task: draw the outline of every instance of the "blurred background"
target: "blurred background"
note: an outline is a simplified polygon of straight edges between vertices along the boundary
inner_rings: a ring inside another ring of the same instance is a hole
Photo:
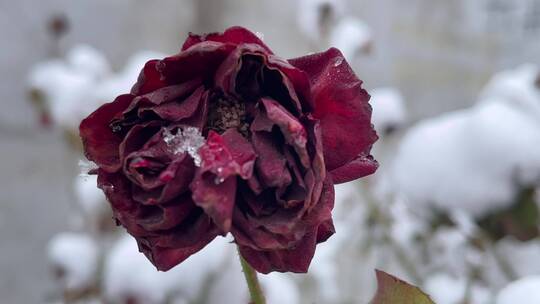
[[[4,110],[0,112],[0,190],[0,294],[2,303],[247,303],[247,295],[233,247],[221,239],[167,274],[159,273],[137,252],[135,243],[113,224],[103,195],[95,188],[95,177],[80,174],[92,166],[83,160],[77,134],[78,122],[101,104],[130,89],[146,60],[176,53],[190,30],[197,33],[220,31],[237,24],[257,32],[276,54],[290,58],[338,46],[372,95],[373,121],[380,137],[373,150],[382,167],[371,178],[337,187],[336,200],[336,235],[318,247],[309,275],[274,274],[261,278],[270,303],[368,303],[375,290],[374,268],[383,269],[423,288],[439,304],[540,303],[540,241],[538,237],[540,165],[540,0],[459,0],[363,1],[341,0],[259,1],[237,0],[144,0],[14,1],[0,0],[0,99]]]

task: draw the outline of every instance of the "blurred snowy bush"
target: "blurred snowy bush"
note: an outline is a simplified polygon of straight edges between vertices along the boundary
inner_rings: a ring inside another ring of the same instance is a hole
[[[106,58],[97,50],[87,45],[78,45],[69,50],[63,59],[52,59],[36,65],[29,74],[29,88],[38,96],[42,97],[43,101],[53,123],[66,130],[77,130],[80,121],[103,103],[110,102],[118,95],[128,92],[137,79],[139,72],[147,60],[164,57],[164,55],[157,52],[145,51],[138,52],[129,58],[123,70],[117,73],[113,72]]]
[[[540,179],[540,91],[535,82],[538,76],[538,69],[528,66],[496,75],[487,88],[477,105],[471,108],[441,115],[418,123],[405,136],[397,152],[393,172],[393,189],[406,197],[410,203],[423,207],[449,211],[460,209],[476,217],[480,217],[492,211],[510,206],[521,187],[533,185]]]

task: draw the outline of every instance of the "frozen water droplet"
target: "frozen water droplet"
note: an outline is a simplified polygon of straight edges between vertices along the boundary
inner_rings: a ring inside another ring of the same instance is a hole
[[[264,40],[264,34],[262,32],[258,32],[258,30],[255,34],[261,41]]]
[[[342,58],[344,57],[337,57],[334,62],[334,67],[336,67],[342,64],[344,59]]]
[[[225,180],[225,178],[223,177],[216,176],[215,180],[214,178],[214,183],[217,185],[223,183]]]

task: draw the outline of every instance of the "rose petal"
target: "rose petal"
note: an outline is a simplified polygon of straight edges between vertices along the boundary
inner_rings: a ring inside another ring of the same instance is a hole
[[[143,228],[149,231],[157,231],[170,229],[182,223],[192,212],[196,207],[190,199],[188,200],[182,197],[178,197],[177,199],[166,204],[150,206],[141,206],[141,210],[138,216],[138,224]]]
[[[161,130],[162,123],[157,121],[152,121],[150,122],[136,125],[131,128],[125,136],[122,142],[119,147],[120,155],[120,160],[124,163],[125,158],[131,153],[136,151],[140,149]]]
[[[143,117],[146,113],[150,112],[154,113],[162,119],[168,121],[176,122],[194,115],[200,104],[203,96],[204,91],[204,87],[198,87],[189,97],[182,101],[176,100],[160,104],[156,106],[150,107],[144,107],[139,110],[139,116]]]
[[[180,84],[163,87],[143,95],[138,96],[135,100],[143,100],[147,104],[158,105],[181,98],[187,96],[193,92],[201,86],[201,79],[195,79]]]
[[[213,231],[211,230],[204,233],[199,232],[195,234],[198,238],[196,242],[188,246],[178,247],[169,247],[149,244],[145,242],[145,239],[137,239],[140,251],[144,253],[147,257],[156,267],[159,271],[166,271],[181,263],[190,256],[203,248],[214,239],[218,235]],[[185,234],[187,232],[181,232]]]
[[[264,71],[263,93],[268,96],[279,101],[287,110],[299,116],[302,112],[307,112],[312,108],[311,104],[311,100],[309,79],[306,73],[298,69],[285,60],[275,56],[267,56],[266,67]]]
[[[141,71],[138,77],[136,84],[131,88],[131,94],[136,95],[141,95],[158,89],[165,86],[167,84],[161,79],[161,75],[157,69],[157,65],[160,60],[155,59],[147,62]]]
[[[335,229],[332,218],[320,224],[317,231],[317,243],[320,243],[325,242],[329,238],[335,233]]]
[[[236,192],[236,175],[248,180],[252,175],[256,156],[252,146],[236,129],[228,129],[222,136],[210,130],[207,141],[204,146],[199,149],[199,153],[201,156],[202,163],[191,186],[193,194],[193,199],[197,205],[203,208],[206,212],[224,232],[228,232],[231,226],[232,216]]]
[[[165,58],[157,64],[157,68],[160,72],[164,81],[168,84],[177,84],[196,79],[202,79],[203,83],[207,83],[212,81],[216,70],[222,62],[235,47],[234,45],[217,42],[207,41],[198,44],[174,56]]]
[[[306,273],[308,269],[315,252],[317,233],[317,228],[315,227],[305,235],[301,241],[297,243],[295,247],[290,249],[276,250],[260,251],[244,246],[239,246],[240,253],[245,260],[257,271],[264,274],[274,271],[285,272]]]
[[[255,132],[252,136],[252,143],[258,157],[256,163],[257,174],[259,178],[264,184],[267,187],[285,187],[291,183],[292,179],[286,165],[287,161],[284,155],[280,151],[279,144],[274,139],[271,133],[265,132]]]
[[[224,233],[229,232],[232,221],[232,216],[236,195],[236,177],[232,176],[222,181],[216,179],[216,178],[213,174],[205,173],[207,174],[198,173],[191,184],[192,196],[193,200],[197,206],[203,208],[205,212],[221,230]]]
[[[345,165],[330,171],[335,184],[345,183],[374,173],[378,169],[378,164],[376,160],[370,155],[360,155],[353,160]]]
[[[321,120],[321,124],[324,148],[325,163],[329,171],[340,167],[355,159],[357,155],[362,154],[368,155],[372,145],[378,138],[370,122],[371,114],[371,108],[368,102],[370,96],[361,87],[362,82],[357,78],[339,50],[332,48],[325,52],[289,60],[292,65],[306,72],[310,78],[314,108],[314,117]]]
[[[251,43],[256,44],[264,48],[268,53],[272,54],[271,50],[252,32],[242,27],[238,26],[234,26],[229,28],[222,33],[213,33],[202,35],[198,35],[191,33],[189,35],[182,47],[182,51],[189,49],[193,46],[205,41],[213,41],[232,44],[236,45],[241,44]]]
[[[261,101],[265,108],[267,117],[279,127],[286,140],[287,144],[293,146],[303,166],[307,168],[310,166],[310,159],[306,149],[307,139],[307,134],[305,129],[301,123],[294,116],[278,103],[274,100],[266,98],[262,98]]]
[[[132,95],[121,95],[112,102],[103,105],[81,122],[79,129],[80,135],[82,139],[86,157],[90,160],[95,162],[102,169],[112,173],[120,169],[121,165],[119,153],[119,147],[122,140],[122,136],[113,132],[109,125],[112,119],[124,111],[130,104],[135,96]]]
[[[252,97],[257,97],[261,92],[257,89],[262,75],[260,73],[266,57],[266,50],[255,44],[243,44],[238,46],[235,50],[231,52],[227,58],[222,62],[214,77],[215,85],[219,88],[228,93],[241,93],[239,91],[243,91],[244,87],[239,86],[242,85],[250,87],[253,86],[257,87],[247,91],[254,91],[257,95]],[[236,83],[238,79],[240,82]]]
[[[204,172],[211,172],[219,179],[223,180],[233,175],[238,175],[244,179],[249,179],[253,172],[256,155],[252,145],[235,129],[227,129],[222,135],[210,130],[206,143],[198,150],[202,160],[201,169]]]
[[[133,190],[133,199],[143,204],[148,205],[158,204],[170,201],[171,200],[189,189],[189,185],[193,179],[195,170],[195,166],[192,159],[186,155],[185,155],[174,160],[166,169],[162,171],[159,177],[165,184],[162,188],[148,191],[135,186]]]
[[[174,160],[180,162],[188,155],[184,153],[177,155],[173,153],[163,139],[162,132],[158,132],[140,149],[127,155],[124,160],[123,167],[124,174],[135,184],[145,190],[151,190],[164,185],[167,180],[161,178],[161,174],[169,167]],[[175,168],[172,169],[174,172]]]

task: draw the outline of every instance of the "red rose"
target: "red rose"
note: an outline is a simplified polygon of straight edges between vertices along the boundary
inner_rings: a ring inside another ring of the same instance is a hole
[[[377,167],[376,161],[368,154],[377,137],[370,123],[371,111],[368,94],[361,87],[361,83],[337,49],[290,60],[279,59],[255,34],[241,27],[233,27],[220,34],[190,35],[177,55],[147,62],[130,94],[121,95],[112,102],[104,105],[81,122],[80,131],[87,157],[98,165],[98,184],[108,197],[118,223],[137,239],[141,251],[161,270],[168,270],[202,248],[218,235],[232,233],[243,257],[259,272],[283,271],[306,272],[313,256],[316,244],[325,241],[334,231],[331,215],[334,201],[333,184],[352,180],[373,173]]]

